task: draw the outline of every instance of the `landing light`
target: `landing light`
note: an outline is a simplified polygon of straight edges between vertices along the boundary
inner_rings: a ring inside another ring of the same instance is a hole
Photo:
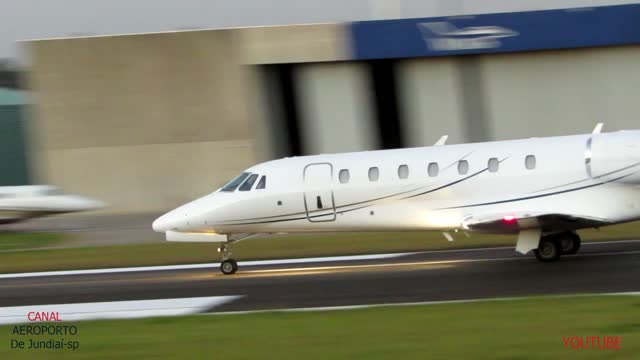
[[[516,217],[513,215],[506,215],[503,217],[503,221],[506,223],[512,223],[516,221]]]

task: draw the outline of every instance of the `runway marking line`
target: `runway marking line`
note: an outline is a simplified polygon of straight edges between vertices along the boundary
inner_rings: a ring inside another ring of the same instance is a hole
[[[239,262],[239,266],[255,266],[278,265],[331,262],[377,260],[381,260],[397,258],[414,255],[421,255],[435,253],[446,253],[480,251],[513,249],[513,247],[490,247],[488,248],[436,250],[432,251],[362,255],[307,258],[288,259],[276,260],[264,260]],[[208,263],[204,264],[196,264],[140,267],[114,268],[79,270],[38,272],[26,273],[0,274],[0,279],[9,279],[39,277],[104,274],[117,273],[125,273],[182,270],[194,270],[220,267],[220,263]],[[500,261],[518,259],[528,259],[528,257],[521,257],[515,256],[507,258],[475,259],[447,260],[442,261],[472,262],[477,261]],[[640,251],[630,251],[628,252],[615,252],[571,255],[572,257],[629,254],[634,254]],[[619,241],[591,242],[584,243],[583,246],[588,245],[596,245],[621,243],[640,242],[640,240],[621,240]]]
[[[310,275],[326,273],[342,270],[349,271],[370,268],[383,268],[413,266],[425,266],[452,265],[466,263],[491,262],[500,261],[533,260],[531,257],[526,256],[515,257],[482,259],[459,259],[412,262],[406,262],[379,264],[343,265],[312,267],[272,269],[248,270],[241,272],[234,276],[218,274],[206,274],[198,276],[188,275],[173,275],[149,277],[137,278],[113,279],[102,279],[78,281],[56,282],[50,282],[31,284],[0,285],[0,288],[22,288],[46,286],[48,287],[55,286],[93,284],[127,283],[140,282],[149,282],[175,280],[173,281],[183,280],[202,281],[214,278],[218,280],[229,280],[267,276],[295,276]],[[579,257],[610,256],[640,254],[640,250],[637,251],[615,252],[571,255],[567,256],[572,258]]]
[[[617,293],[594,293],[572,294],[545,295],[539,296],[508,297],[492,298],[482,298],[432,301],[418,302],[390,303],[365,304],[357,305],[331,306],[327,306],[296,308],[266,309],[262,310],[233,311],[215,312],[210,312],[199,314],[208,316],[215,315],[226,315],[245,314],[275,312],[304,312],[327,311],[335,311],[361,309],[384,307],[392,307],[413,306],[428,305],[451,304],[502,301],[511,301],[528,300],[534,298],[562,298],[579,297],[602,296],[640,296],[640,292],[619,292]]]
[[[220,267],[220,263],[206,263],[204,264],[194,264],[178,265],[156,266],[136,267],[114,268],[95,269],[39,272],[6,274],[0,274],[0,279],[31,277],[44,277],[55,276],[78,275],[86,275],[112,273],[147,272],[158,271],[183,270],[214,268]],[[238,265],[247,266],[281,265],[320,262],[362,261],[369,260],[379,260],[405,256],[416,253],[409,252],[407,253],[400,253],[378,254],[347,256],[340,256],[309,258],[304,258],[273,260],[243,261]]]
[[[392,267],[419,266],[448,265],[463,262],[468,262],[465,260],[444,260],[440,261],[431,261],[400,263],[376,264],[348,265],[316,267],[286,268],[278,269],[248,270],[239,273],[235,276],[230,276],[219,274],[203,274],[203,276],[183,275],[172,275],[152,277],[131,278],[119,279],[99,279],[93,280],[89,279],[81,281],[49,282],[26,284],[0,285],[0,288],[23,288],[47,286],[45,287],[71,285],[120,283],[147,282],[174,280],[208,280],[214,278],[218,280],[228,280],[266,276],[271,276],[286,275],[290,276],[301,275],[309,275],[340,270],[353,270],[369,268]]]
[[[177,316],[189,315],[201,313],[207,310],[233,301],[242,297],[237,295],[228,295],[224,296],[217,296],[161,299],[123,301],[80,303],[18,306],[0,308],[0,325],[27,323],[34,322],[28,318],[30,313],[55,313],[57,319],[63,322],[68,321],[77,321],[103,319],[128,319],[154,317]]]

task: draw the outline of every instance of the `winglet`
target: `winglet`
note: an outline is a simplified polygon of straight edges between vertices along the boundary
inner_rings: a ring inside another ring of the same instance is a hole
[[[597,134],[601,133],[601,131],[603,127],[603,123],[597,123],[597,124],[594,129],[593,128],[592,134]]]
[[[444,135],[433,145],[436,146],[440,146],[445,145],[446,142],[448,138],[448,135]]]

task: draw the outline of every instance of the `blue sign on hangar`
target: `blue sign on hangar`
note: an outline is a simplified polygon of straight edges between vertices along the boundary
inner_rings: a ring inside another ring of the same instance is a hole
[[[351,30],[354,59],[373,59],[418,57],[541,50],[634,44],[640,44],[640,4],[625,5],[494,14],[427,18],[352,22]]]

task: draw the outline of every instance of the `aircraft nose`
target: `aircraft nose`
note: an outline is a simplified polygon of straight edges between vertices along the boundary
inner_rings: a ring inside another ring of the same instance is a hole
[[[193,209],[192,203],[189,203],[166,213],[155,220],[152,224],[153,230],[157,232],[164,232],[172,230],[178,230],[190,226],[194,216],[199,213]]]
[[[156,219],[152,224],[153,230],[157,232],[178,231],[191,229],[195,227],[202,226],[204,221],[203,216],[206,214],[211,212],[212,207],[211,196],[206,196],[181,206],[175,209],[170,211]]]
[[[175,210],[167,213],[163,215],[158,218],[152,223],[152,227],[154,231],[159,232],[165,232],[170,230],[176,226],[179,218]]]

